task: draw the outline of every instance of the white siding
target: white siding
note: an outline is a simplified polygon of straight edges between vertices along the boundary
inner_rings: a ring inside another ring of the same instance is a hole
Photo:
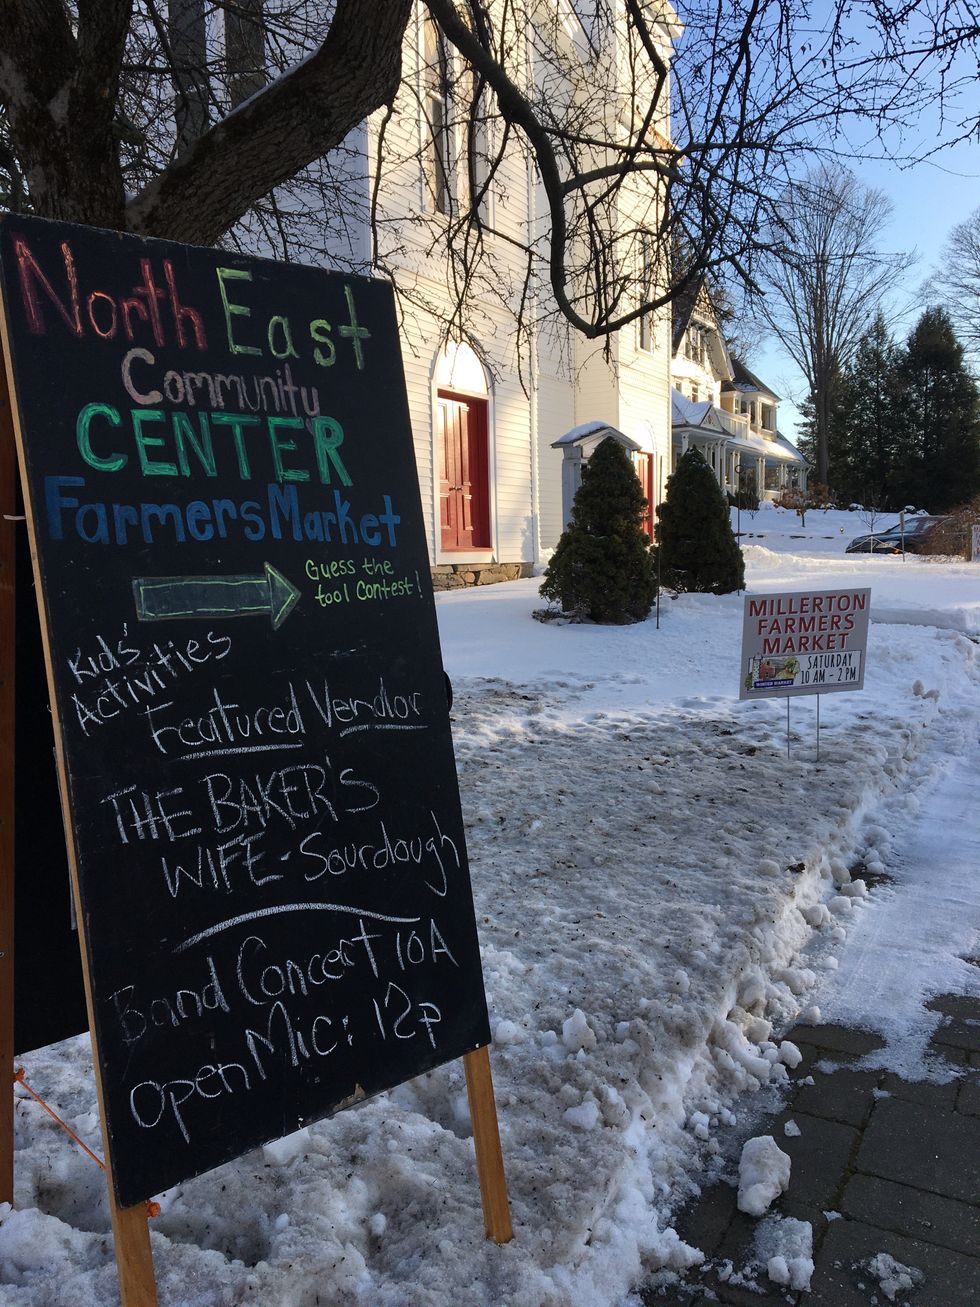
[[[425,193],[421,153],[426,140],[421,107],[420,12],[404,54],[405,81],[384,130],[384,187],[379,196],[375,256],[379,269],[391,271],[397,284],[406,384],[431,563],[464,561],[535,562],[550,554],[562,530],[561,455],[550,444],[572,427],[593,419],[618,427],[655,455],[669,454],[670,343],[666,314],[655,326],[653,352],[637,351],[635,328],[627,328],[611,345],[578,337],[546,314],[551,299],[545,287],[534,286],[524,314],[528,329],[519,340],[515,322],[525,279],[524,257],[509,240],[485,235],[487,260],[477,269],[464,322],[456,320],[453,265],[440,238],[446,236],[449,220],[433,211]],[[453,339],[466,339],[483,361],[488,379],[492,549],[479,555],[441,555],[438,516],[438,459],[434,437],[434,367],[451,326]],[[511,151],[500,170],[491,202],[491,220],[504,236],[518,242],[545,235],[546,212],[520,151]],[[363,170],[352,168],[357,194],[351,201],[366,214],[383,115],[377,114],[354,139],[364,158]],[[632,231],[652,214],[650,191],[625,189],[624,212]],[[371,235],[365,219],[362,244],[346,255],[358,260],[371,253]],[[603,57],[621,59],[623,53],[611,48]]]

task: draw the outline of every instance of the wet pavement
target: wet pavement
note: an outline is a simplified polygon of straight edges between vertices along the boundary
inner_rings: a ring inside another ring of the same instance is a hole
[[[949,995],[932,1000],[928,1006],[942,1015],[928,1050],[935,1066],[952,1076],[947,1082],[904,1080],[890,1071],[862,1069],[860,1059],[882,1045],[879,1037],[839,1026],[798,1026],[785,1036],[799,1047],[804,1059],[793,1072],[785,1111],[755,1128],[754,1134],[771,1134],[793,1163],[789,1187],[770,1212],[812,1223],[814,1268],[809,1291],[790,1291],[769,1282],[763,1266],[739,1283],[740,1273],[752,1260],[757,1221],[737,1211],[735,1187],[722,1181],[710,1187],[675,1222],[681,1237],[705,1253],[705,1266],[693,1269],[683,1284],[646,1291],[642,1301],[650,1307],[705,1307],[712,1303],[757,1307],[886,1307],[891,1302],[919,1307],[980,1307],[980,1000]],[[901,1290],[869,1273],[868,1262],[882,1252],[917,1272],[915,1287]],[[800,1134],[784,1135],[785,1122],[794,1121]]]

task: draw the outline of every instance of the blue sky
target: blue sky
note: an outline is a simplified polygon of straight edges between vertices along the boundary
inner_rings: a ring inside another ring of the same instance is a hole
[[[950,229],[980,207],[980,144],[972,142],[938,150],[930,159],[907,167],[869,156],[849,164],[861,181],[884,192],[894,205],[893,217],[884,235],[883,248],[898,251],[918,251],[919,259],[900,284],[895,287],[885,307],[895,313],[894,332],[899,339],[905,335],[928,302],[920,286],[937,264]],[[784,398],[779,410],[780,429],[792,440],[797,416],[791,399],[805,396],[804,381],[777,342],[771,339],[752,355],[751,368]],[[910,152],[924,147],[922,140],[908,144]]]

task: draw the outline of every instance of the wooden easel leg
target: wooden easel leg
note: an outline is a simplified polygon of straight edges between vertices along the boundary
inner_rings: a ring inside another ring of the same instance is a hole
[[[126,1208],[118,1208],[110,1182],[109,1196],[116,1261],[122,1307],[157,1307],[157,1296],[146,1208],[142,1204]]]
[[[0,356],[0,1202],[13,1202],[14,1104],[14,798],[15,626],[15,568],[16,454],[3,361]]]
[[[464,1055],[463,1059],[476,1155],[486,1235],[499,1244],[510,1242],[513,1234],[492,1081],[488,1048],[483,1047]]]

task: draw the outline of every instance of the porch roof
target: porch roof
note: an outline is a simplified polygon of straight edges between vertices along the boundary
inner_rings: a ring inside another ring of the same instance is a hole
[[[778,463],[805,464],[806,460],[795,447],[778,432],[773,440],[737,429],[731,416],[707,401],[695,402],[688,399],[676,390],[672,394],[672,436],[678,441],[685,433],[698,444],[723,439],[733,448]]]

